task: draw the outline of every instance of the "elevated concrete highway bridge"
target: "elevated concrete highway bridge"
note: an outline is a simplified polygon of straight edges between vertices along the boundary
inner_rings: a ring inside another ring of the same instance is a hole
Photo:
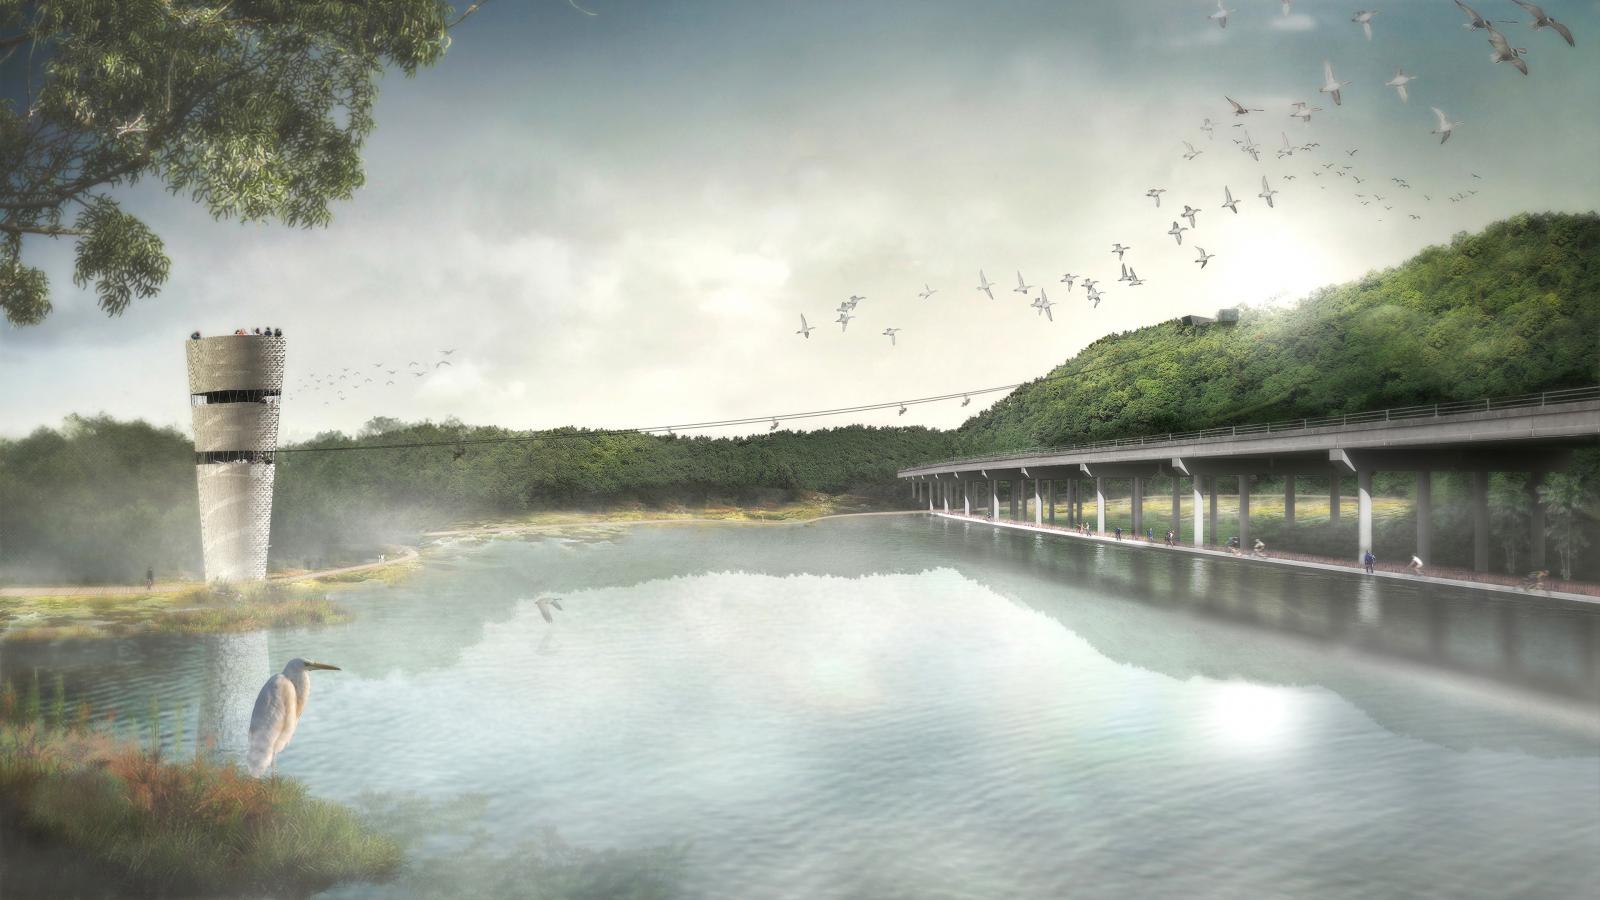
[[[1574,448],[1600,444],[1600,385],[1517,397],[1416,406],[1329,417],[1131,438],[931,463],[902,469],[898,476],[911,482],[914,496],[927,501],[930,511],[973,513],[975,505],[998,523],[1002,483],[1008,484],[1009,520],[1023,521],[1031,485],[1034,525],[1055,524],[1062,488],[1070,526],[1085,522],[1083,506],[1092,488],[1097,531],[1105,531],[1107,479],[1130,481],[1134,533],[1145,532],[1145,489],[1153,478],[1171,478],[1171,530],[1178,532],[1183,482],[1187,482],[1193,501],[1195,546],[1217,541],[1217,478],[1238,479],[1238,541],[1248,551],[1251,481],[1261,476],[1284,477],[1285,521],[1294,522],[1296,477],[1317,476],[1329,478],[1331,518],[1341,516],[1340,479],[1356,478],[1357,559],[1372,548],[1372,479],[1377,471],[1415,474],[1417,505],[1417,556],[1429,561],[1432,547],[1432,472],[1470,472],[1474,569],[1487,572],[1489,556],[1488,473],[1529,472],[1530,567],[1545,567],[1544,512],[1537,490],[1545,474],[1569,466]]]

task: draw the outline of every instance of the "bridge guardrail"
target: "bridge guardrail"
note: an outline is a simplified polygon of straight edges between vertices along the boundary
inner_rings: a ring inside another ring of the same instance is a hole
[[[1521,396],[1438,403],[1314,418],[1305,418],[1269,423],[1219,427],[1194,431],[1108,440],[1059,446],[1026,448],[1006,453],[926,462],[912,468],[934,465],[962,465],[1009,460],[1024,455],[1179,444],[1210,438],[1303,431],[1384,421],[1407,422],[1498,410],[1537,407],[1600,400],[1600,385],[1549,391]]]

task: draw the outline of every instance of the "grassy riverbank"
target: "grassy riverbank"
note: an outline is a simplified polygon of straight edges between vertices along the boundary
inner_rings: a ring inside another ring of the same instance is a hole
[[[161,748],[114,738],[95,723],[85,705],[69,710],[58,683],[54,697],[44,698],[36,678],[21,691],[10,683],[0,686],[0,867],[6,871],[8,891],[100,894],[109,883],[128,893],[173,896],[263,895],[304,896],[350,880],[387,880],[399,870],[403,853],[396,841],[370,830],[351,810],[310,796],[299,783],[278,778],[255,780],[236,768],[204,758],[166,759]]]
[[[225,591],[204,587],[158,593],[119,593],[12,596],[0,597],[0,639],[7,641],[35,641],[74,638],[103,638],[155,633],[198,634],[246,631],[277,627],[301,627],[336,624],[349,620],[349,614],[319,589],[325,585],[269,584],[242,591]]]
[[[853,495],[810,494],[795,500],[761,505],[718,505],[690,506],[679,504],[650,507],[637,503],[625,503],[599,510],[543,511],[502,519],[463,522],[424,534],[429,537],[466,536],[561,530],[575,527],[662,522],[733,522],[778,524],[810,521],[828,516],[890,511],[900,508],[875,498]]]

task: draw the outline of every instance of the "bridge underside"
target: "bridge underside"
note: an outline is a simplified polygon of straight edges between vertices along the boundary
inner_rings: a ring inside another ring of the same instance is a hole
[[[1428,562],[1432,546],[1432,472],[1469,473],[1474,569],[1487,572],[1489,557],[1488,473],[1526,472],[1530,568],[1545,568],[1545,513],[1538,489],[1546,474],[1570,466],[1575,448],[1600,444],[1600,401],[1584,401],[1440,416],[1430,420],[1363,421],[1356,425],[1294,429],[1291,434],[1258,428],[1213,435],[1117,442],[1096,446],[938,463],[903,470],[899,475],[912,483],[915,497],[926,499],[930,510],[963,511],[986,508],[990,519],[1000,518],[1001,484],[1007,485],[1009,519],[1026,520],[1031,494],[1034,524],[1056,523],[1059,501],[1064,502],[1067,524],[1105,530],[1107,480],[1129,481],[1134,533],[1145,534],[1145,493],[1153,479],[1171,480],[1171,530],[1177,534],[1184,483],[1193,503],[1193,541],[1198,546],[1218,540],[1218,478],[1236,482],[1239,512],[1236,533],[1242,548],[1249,549],[1251,483],[1258,478],[1283,479],[1285,522],[1294,523],[1298,477],[1327,478],[1331,521],[1341,516],[1341,482],[1352,476],[1356,483],[1357,560],[1372,550],[1372,477],[1377,472],[1414,473],[1417,511],[1416,556]],[[1083,513],[1087,499],[1095,505],[1092,526]]]

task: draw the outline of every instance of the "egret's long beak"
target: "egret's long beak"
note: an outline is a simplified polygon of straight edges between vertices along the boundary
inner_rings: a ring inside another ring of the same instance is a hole
[[[304,668],[318,670],[328,670],[341,671],[340,667],[329,664],[317,662],[307,662]]]

